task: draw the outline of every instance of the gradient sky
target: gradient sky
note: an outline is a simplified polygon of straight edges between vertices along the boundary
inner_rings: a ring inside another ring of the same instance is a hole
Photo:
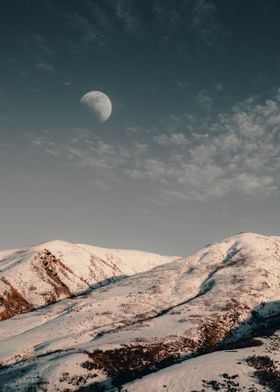
[[[55,239],[60,239],[108,247],[136,248],[170,254],[188,254],[200,247],[238,232],[247,231],[279,235],[280,137],[280,2],[271,0],[149,0],[5,0],[1,2],[0,23],[1,58],[0,63],[0,250]],[[92,90],[102,91],[110,97],[113,107],[112,115],[106,123],[98,124],[93,117],[79,102],[84,93]]]

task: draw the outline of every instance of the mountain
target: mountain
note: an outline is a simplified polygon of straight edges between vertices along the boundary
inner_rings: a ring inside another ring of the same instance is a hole
[[[35,246],[21,249],[0,252],[0,320],[6,319],[20,313],[28,311],[39,306],[45,305],[66,297],[70,297],[84,290],[106,284],[112,280],[117,280],[126,276],[141,272],[177,258],[139,251],[101,248],[82,244],[74,244],[63,241],[52,241]]]
[[[91,286],[65,298],[15,316],[0,323],[0,379],[4,392],[36,390],[55,391],[155,391],[192,391],[199,392],[211,390],[236,391],[261,391],[265,387],[280,391],[280,373],[278,367],[280,340],[277,332],[280,327],[280,237],[243,233],[205,247],[189,257],[175,258],[148,270],[110,282],[102,287]],[[46,248],[64,264],[68,260],[65,249],[59,253],[60,245],[56,243],[55,248],[45,244],[38,249],[33,246],[32,255],[24,257],[14,252],[6,252],[4,265],[13,265],[14,275],[19,276],[16,287],[23,287],[19,272],[23,262],[16,262],[12,260],[29,260]],[[88,268],[75,270],[75,274],[82,273]],[[130,259],[130,266],[141,262]],[[74,264],[68,261],[67,267],[72,270]],[[12,254],[17,254],[17,258],[13,259]],[[103,257],[100,252],[96,257]]]

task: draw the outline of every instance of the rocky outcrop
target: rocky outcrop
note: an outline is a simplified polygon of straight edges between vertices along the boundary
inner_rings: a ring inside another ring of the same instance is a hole
[[[32,305],[9,283],[8,280],[1,276],[1,282],[7,287],[0,296],[0,320],[4,320],[9,318],[15,315],[28,311],[32,309]]]

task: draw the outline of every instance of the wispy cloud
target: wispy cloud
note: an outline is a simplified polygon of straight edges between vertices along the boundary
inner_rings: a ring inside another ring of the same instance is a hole
[[[39,49],[41,55],[45,55],[44,56],[49,58],[54,56],[55,54],[54,50],[50,47],[48,43],[46,38],[43,35],[36,33],[34,34],[33,34],[31,38],[33,39],[32,44],[34,44],[37,49]]]
[[[156,19],[156,23],[167,31],[167,38],[172,38],[172,36],[182,29],[189,30],[189,36],[192,32],[196,38],[196,44],[202,44],[210,47],[219,46],[222,44],[225,34],[218,20],[215,3],[211,0],[182,0],[179,2],[175,2],[171,0],[158,0],[154,2],[154,8]]]
[[[191,29],[195,32],[196,36],[205,44],[211,47],[221,43],[221,39],[224,34],[221,29],[221,27],[217,19],[216,12],[216,7],[213,1],[207,0],[197,0],[193,2],[190,24]]]
[[[139,9],[135,0],[118,0],[116,4],[115,14],[118,19],[123,23],[125,31],[131,34],[140,34],[144,29],[143,21],[143,17]]]
[[[180,44],[184,53],[192,45],[195,36],[195,43],[213,47],[219,45],[223,39],[224,34],[218,21],[216,8],[213,0],[182,0],[174,2],[173,0],[154,0],[147,9],[140,0],[117,0],[113,2],[105,1],[99,4],[85,0],[79,11],[70,7],[66,9],[52,0],[48,2],[48,10],[63,20],[63,28],[67,30],[71,29],[77,33],[73,38],[64,41],[72,51],[78,52],[94,48],[106,50],[114,50],[115,37],[119,42],[119,34],[126,35],[133,39],[149,38],[161,44],[171,43],[180,37]],[[39,38],[38,45],[46,46]]]
[[[179,132],[179,133],[166,134],[162,134],[154,137],[155,142],[162,146],[166,147],[175,146],[184,146],[187,144],[189,144],[189,141],[183,133]]]
[[[166,129],[165,132],[151,135],[145,143],[138,133],[133,134],[124,141],[107,142],[101,138],[94,137],[89,131],[83,130],[76,131],[76,136],[66,145],[59,145],[59,154],[67,158],[71,165],[76,165],[92,171],[95,180],[109,183],[113,181],[140,181],[151,187],[167,200],[196,200],[203,201],[213,198],[221,197],[233,193],[241,194],[250,197],[264,197],[278,191],[280,184],[280,92],[276,92],[272,98],[261,102],[256,97],[234,106],[228,113],[219,114],[216,121],[208,126],[207,133],[178,131],[174,128]],[[58,146],[52,142],[44,140],[36,143],[52,155],[58,154],[57,150]],[[184,117],[184,122],[188,121],[188,117]]]
[[[49,73],[54,73],[55,71],[55,70],[54,66],[48,63],[44,62],[39,62],[37,63],[36,64],[36,68],[39,70]]]
[[[79,32],[81,36],[81,40],[80,44],[82,44],[82,49],[87,49],[93,44],[99,47],[106,47],[108,38],[100,28],[90,19],[76,13],[72,14],[66,15],[67,22],[71,28]],[[74,45],[73,41],[71,45]]]
[[[199,92],[196,97],[196,102],[198,106],[204,110],[209,113],[213,111],[214,105],[214,101],[212,97],[204,90],[203,90]]]
[[[10,74],[13,81],[17,83],[25,86],[25,88],[36,93],[41,93],[41,91],[33,77],[34,75],[34,67],[39,71],[54,73],[55,69],[52,64],[55,54],[54,50],[52,50],[46,38],[40,34],[26,35],[28,34],[20,34],[16,31],[14,36],[11,37],[15,49],[12,56],[8,57],[6,60],[9,66],[9,71],[8,75]]]
[[[216,91],[221,92],[223,89],[223,85],[220,83],[215,83],[214,87]]]
[[[180,89],[185,89],[189,87],[190,86],[190,82],[188,80],[182,81],[178,80],[177,79],[176,84]]]

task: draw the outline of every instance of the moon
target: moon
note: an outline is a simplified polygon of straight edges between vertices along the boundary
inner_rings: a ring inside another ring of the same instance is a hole
[[[91,91],[85,94],[84,94],[80,100],[81,104],[85,105],[94,115],[97,121],[101,123],[102,123],[108,120],[112,112],[112,104],[110,99],[107,95],[102,92],[98,91]]]

